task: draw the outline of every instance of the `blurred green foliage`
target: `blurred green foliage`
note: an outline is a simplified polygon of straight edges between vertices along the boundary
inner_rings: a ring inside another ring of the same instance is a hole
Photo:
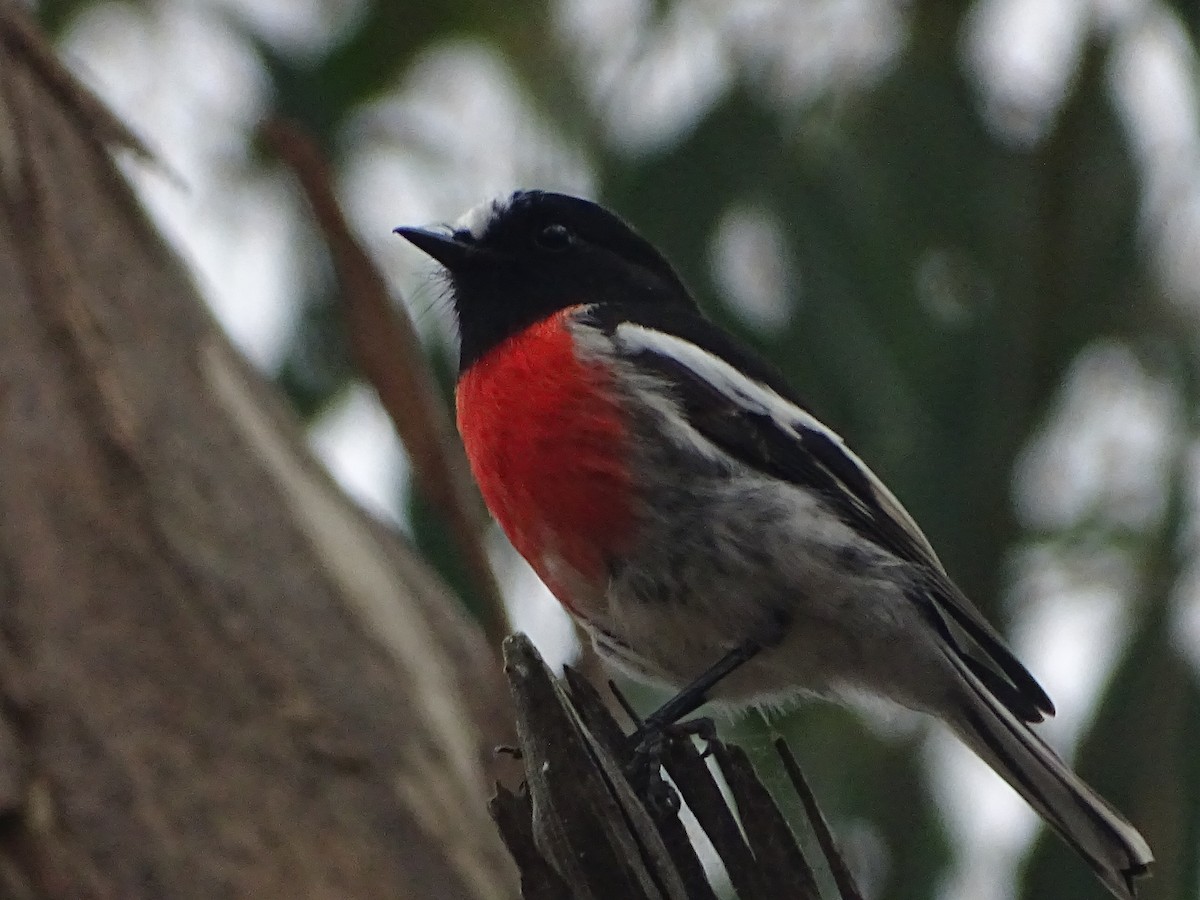
[[[969,6],[924,0],[906,5],[907,41],[889,72],[872,85],[784,116],[753,79],[740,77],[695,126],[653,151],[630,153],[609,140],[584,87],[566,73],[576,71],[541,2],[396,3],[376,0],[337,45],[317,59],[294,60],[255,37],[280,112],[303,123],[336,155],[351,116],[397,80],[418,53],[441,40],[471,35],[499,48],[544,116],[581,148],[597,176],[601,198],[667,251],[710,314],[774,358],[818,414],[844,434],[910,508],[965,591],[998,622],[1008,553],[1024,539],[1011,503],[1014,461],[1044,418],[1069,363],[1096,338],[1118,338],[1133,349],[1148,372],[1175,385],[1189,414],[1197,402],[1195,335],[1172,315],[1156,283],[1138,213],[1143,193],[1106,79],[1113,49],[1101,31],[1093,35],[1048,134],[1027,148],[1000,141],[983,120],[962,63],[961,33]],[[1143,888],[1150,900],[1195,897],[1200,839],[1200,703],[1195,674],[1169,635],[1168,599],[1186,561],[1177,553],[1184,524],[1181,464],[1171,514],[1136,542],[1140,580],[1134,636],[1079,752],[1079,771],[1142,827],[1159,858],[1157,877]],[[891,866],[878,896],[891,900],[935,897],[953,851],[926,784],[917,739],[883,740],[845,710],[819,705],[797,711],[784,725],[835,823],[870,821],[886,843]],[[804,288],[784,327],[770,334],[752,330],[723,300],[710,272],[710,239],[723,213],[737,203],[765,209],[780,223]],[[353,378],[329,278],[313,285],[279,381],[306,416],[320,409]],[[1035,847],[1017,894],[1023,898],[1096,898],[1099,887],[1060,843],[1046,838]],[[431,512],[415,498],[409,504],[418,543],[465,594],[467,585]],[[940,316],[921,295],[919,272],[933,259],[942,264],[956,308]],[[58,29],[85,3],[57,0],[40,4],[44,21]],[[1172,5],[1194,44],[1200,31],[1200,4],[1177,0]],[[448,389],[450,365],[442,353],[438,369]]]

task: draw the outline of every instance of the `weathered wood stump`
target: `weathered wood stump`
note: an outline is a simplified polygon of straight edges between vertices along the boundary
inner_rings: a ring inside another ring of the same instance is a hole
[[[665,741],[661,762],[673,788],[652,771],[647,785],[635,788],[628,773],[634,769],[630,741],[592,686],[568,669],[563,683],[555,679],[525,635],[516,635],[505,641],[503,657],[516,708],[520,755],[525,765],[526,781],[517,794],[500,788],[491,805],[492,814],[521,873],[521,889],[526,900],[610,900],[716,900],[713,885],[681,820],[679,798],[694,815],[717,854],[740,900],[821,900],[816,876],[782,813],[741,749],[712,739],[703,755],[689,736]],[[775,743],[815,831],[831,881],[842,900],[861,900],[793,757],[781,740]],[[705,758],[713,757],[723,785]]]

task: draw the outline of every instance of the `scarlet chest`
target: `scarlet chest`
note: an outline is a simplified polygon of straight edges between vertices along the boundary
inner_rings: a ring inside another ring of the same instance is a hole
[[[516,547],[563,603],[571,608],[582,600],[580,585],[601,583],[606,579],[607,559],[627,546],[632,524],[626,423],[612,395],[611,375],[604,366],[579,360],[564,320],[569,310],[533,326],[497,347],[470,367],[459,379],[456,398],[458,424],[475,477],[489,508]]]

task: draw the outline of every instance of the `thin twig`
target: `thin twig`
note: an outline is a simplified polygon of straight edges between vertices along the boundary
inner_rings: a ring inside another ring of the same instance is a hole
[[[416,332],[403,307],[392,303],[384,277],[351,231],[335,195],[328,164],[312,139],[291,123],[276,119],[263,126],[264,136],[297,179],[327,242],[339,280],[350,346],[362,374],[373,385],[411,459],[421,490],[446,518],[463,554],[471,579],[482,600],[480,619],[488,642],[497,650],[509,626],[499,587],[485,551],[486,515],[470,480],[465,456],[429,371]]]
[[[820,894],[814,873],[798,843],[794,834],[771,794],[755,772],[744,750],[718,741],[711,741],[710,746],[736,804],[743,831],[773,896],[790,897],[796,900],[820,900]]]
[[[798,763],[784,739],[780,737],[773,743],[793,786],[803,805],[842,900],[864,900],[837,846],[827,821],[819,807],[812,791],[802,773]]]
[[[668,774],[720,858],[737,896],[746,900],[764,900],[773,896],[767,876],[759,868],[736,817],[707,764],[689,740],[671,741],[662,760]]]

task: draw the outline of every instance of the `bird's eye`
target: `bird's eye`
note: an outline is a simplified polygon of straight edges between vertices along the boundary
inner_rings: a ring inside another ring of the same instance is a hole
[[[542,228],[535,233],[534,241],[539,248],[553,252],[567,249],[571,242],[571,234],[565,226],[558,224],[552,224]]]

